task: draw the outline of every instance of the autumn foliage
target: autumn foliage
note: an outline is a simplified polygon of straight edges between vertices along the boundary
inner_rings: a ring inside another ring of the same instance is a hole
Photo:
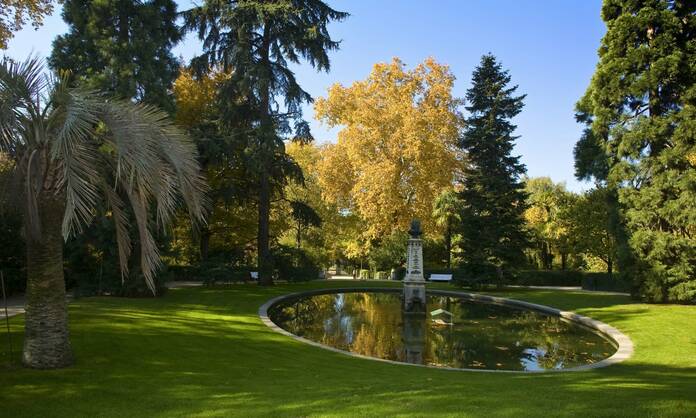
[[[377,63],[366,80],[356,82],[347,87],[335,83],[329,90],[328,97],[317,99],[315,106],[316,116],[330,127],[341,126],[337,143],[326,146],[319,164],[319,181],[325,198],[342,208],[357,214],[365,224],[363,232],[365,238],[372,239],[387,235],[396,230],[406,230],[411,218],[423,219],[426,230],[433,230],[434,226],[431,215],[433,202],[443,189],[451,186],[461,164],[456,147],[461,121],[458,111],[459,101],[452,94],[454,78],[448,67],[430,59],[408,71],[403,62],[396,58],[389,63]]]

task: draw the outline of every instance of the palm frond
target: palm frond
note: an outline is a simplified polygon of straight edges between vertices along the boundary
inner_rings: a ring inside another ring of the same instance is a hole
[[[99,167],[101,155],[93,139],[95,133],[94,129],[98,122],[97,103],[89,93],[68,89],[66,80],[61,80],[55,86],[51,99],[54,110],[48,120],[48,129],[55,132],[52,137],[50,153],[52,159],[61,163],[61,187],[64,191],[66,201],[65,212],[62,229],[63,235],[67,237],[81,232],[83,227],[90,223],[94,214],[94,209],[100,197],[99,186],[95,181],[100,178]]]
[[[146,283],[152,292],[156,295],[156,288],[154,278],[156,272],[161,264],[159,253],[156,243],[148,225],[147,206],[147,195],[141,190],[132,189],[127,192],[129,200],[135,216],[140,242],[140,265],[142,273]]]
[[[158,251],[150,230],[147,209],[151,204],[155,204],[157,225],[163,226],[170,223],[181,202],[186,204],[193,222],[202,222],[204,213],[206,184],[200,172],[200,167],[195,157],[197,155],[195,147],[185,134],[172,124],[165,113],[150,106],[119,101],[111,101],[103,104],[99,115],[109,132],[108,138],[114,149],[113,159],[116,170],[116,182],[127,194],[135,215],[141,242],[141,268],[147,283],[154,293],[154,273],[159,266],[159,258]]]
[[[125,204],[117,192],[106,183],[102,183],[102,189],[106,198],[108,207],[111,211],[113,220],[115,225],[118,250],[119,266],[123,283],[129,271],[128,262],[132,249],[132,245],[128,227],[128,217],[125,211]]]
[[[21,200],[29,238],[41,239],[41,226],[39,222],[39,210],[63,210],[59,208],[38,207],[44,197],[65,199],[62,232],[65,238],[78,233],[91,221],[101,200],[106,200],[116,227],[120,266],[123,277],[128,274],[128,260],[132,250],[126,199],[134,214],[140,239],[141,269],[148,285],[155,294],[154,275],[160,263],[158,251],[151,227],[149,209],[155,207],[157,224],[163,227],[171,221],[180,204],[185,203],[194,222],[203,222],[206,186],[196,159],[196,149],[190,139],[172,124],[165,113],[153,107],[125,101],[109,101],[97,93],[69,87],[69,73],[63,73],[57,79],[43,76],[43,66],[38,58],[31,58],[21,64],[7,59],[0,60],[0,152],[13,160],[12,178],[19,179]]]

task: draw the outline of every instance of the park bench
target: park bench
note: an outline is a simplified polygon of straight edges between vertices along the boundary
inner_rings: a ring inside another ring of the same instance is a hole
[[[439,281],[448,282],[452,280],[452,274],[431,274],[429,278],[430,281]]]

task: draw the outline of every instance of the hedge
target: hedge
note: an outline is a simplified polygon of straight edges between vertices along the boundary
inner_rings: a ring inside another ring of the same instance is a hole
[[[568,286],[581,287],[586,290],[603,291],[630,292],[632,287],[631,283],[624,281],[617,275],[610,276],[606,273],[600,273],[565,270],[519,270],[505,276],[506,284],[525,286]],[[471,286],[475,287],[487,284],[495,284],[495,277],[487,277],[482,279],[474,280],[464,270],[458,268],[450,270],[439,269],[426,270],[425,277],[429,278],[431,274],[453,274],[453,283],[463,286]]]
[[[606,273],[585,273],[582,280],[582,287],[584,290],[603,291],[623,292],[628,293],[632,291],[632,283],[622,279],[617,275],[610,276]]]

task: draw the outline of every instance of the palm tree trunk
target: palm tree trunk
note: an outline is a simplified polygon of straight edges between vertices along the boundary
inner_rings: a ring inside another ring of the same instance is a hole
[[[68,319],[65,284],[63,272],[63,239],[61,231],[62,220],[64,211],[62,202],[55,199],[44,199],[39,201],[39,216],[41,227],[41,237],[37,239],[27,239],[27,276],[25,330],[23,357],[23,364],[28,367],[45,369],[67,367],[74,361],[69,340]]]

